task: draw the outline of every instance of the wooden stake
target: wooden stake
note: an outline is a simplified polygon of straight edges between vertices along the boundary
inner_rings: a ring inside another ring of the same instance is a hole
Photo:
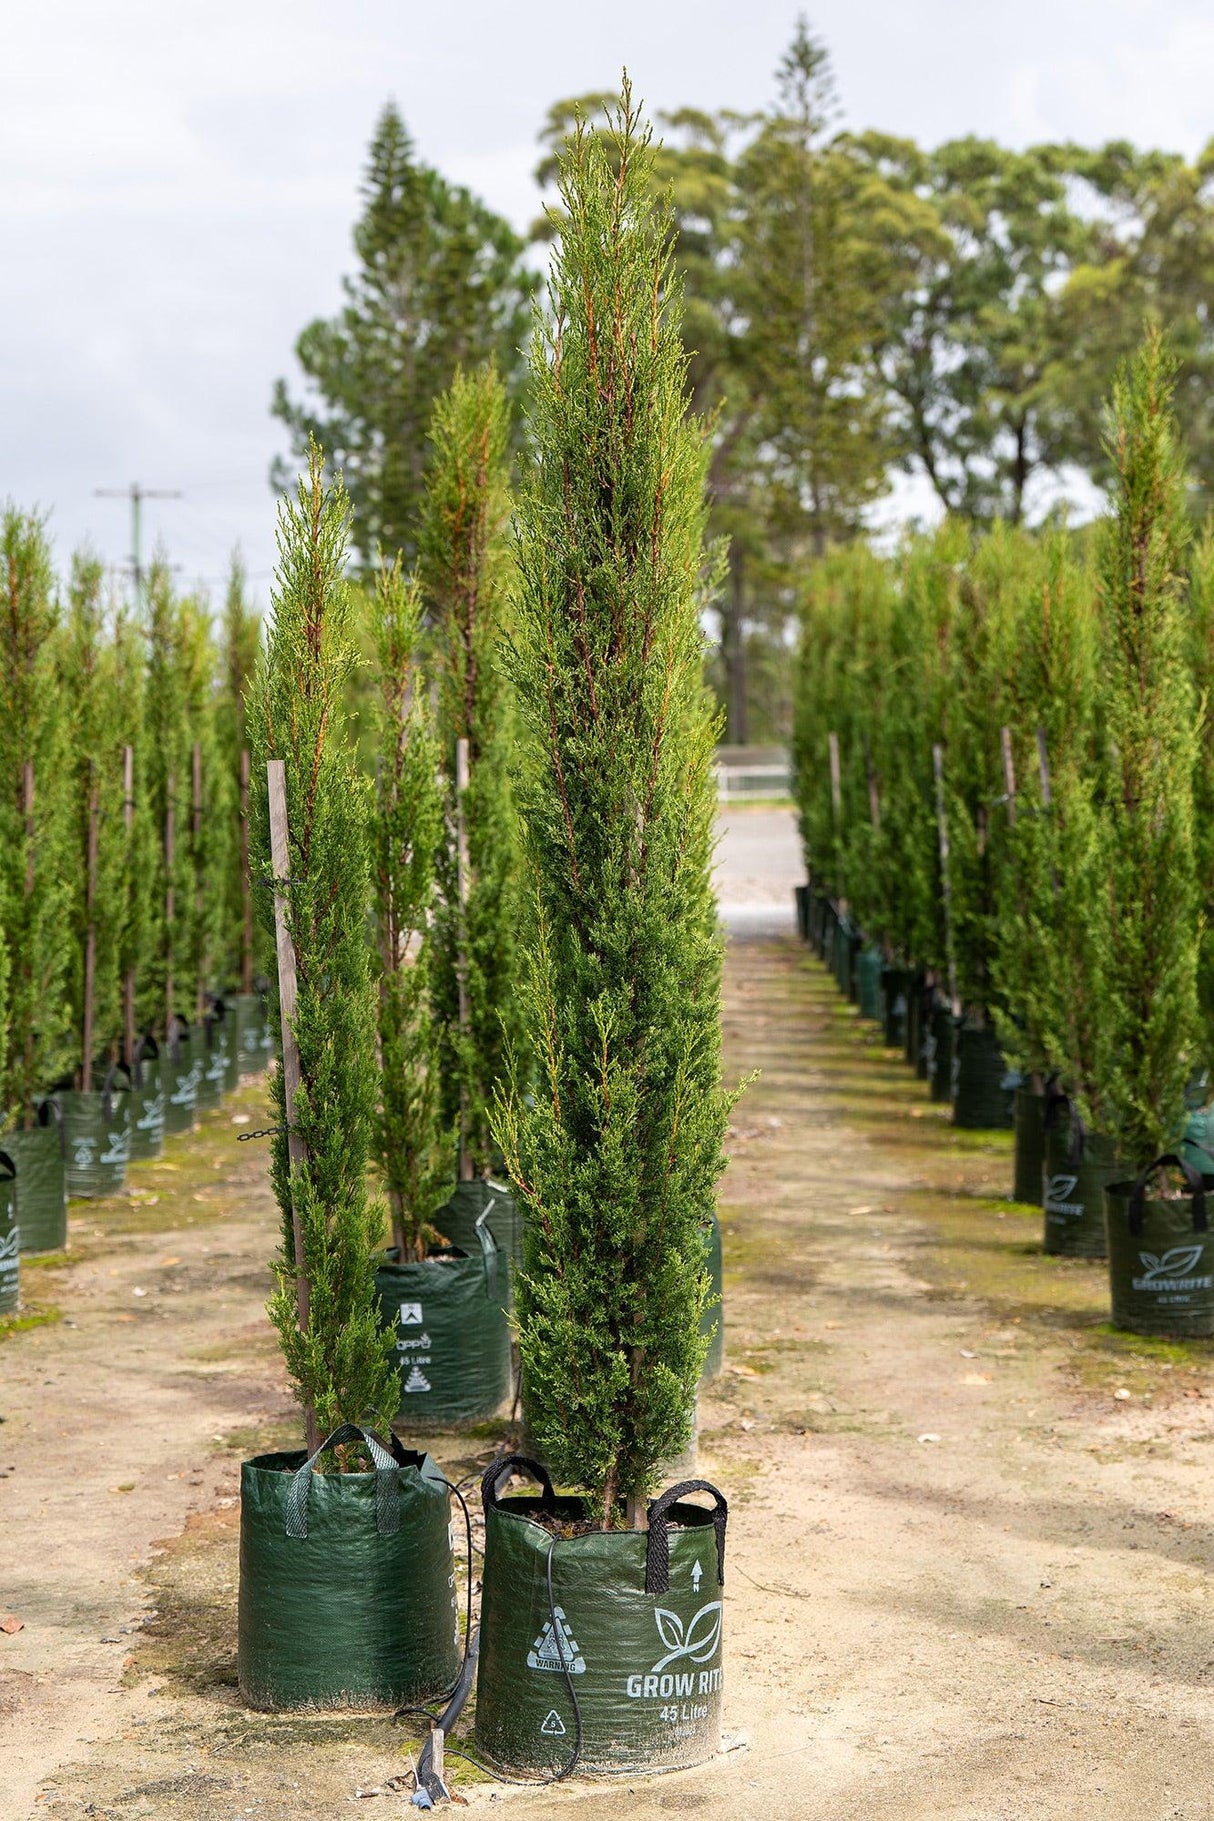
[[[469,893],[470,873],[463,797],[469,786],[469,741],[462,736],[456,743],[457,890],[459,905],[457,971],[459,1002],[458,1009],[461,1040],[466,1044],[469,1035],[470,1015],[467,981],[467,951],[466,907]],[[458,1178],[461,1182],[473,1180],[473,1166],[468,1142],[467,1085],[461,1082]]]
[[[134,1068],[136,1037],[135,1030],[135,969],[133,963],[125,973],[123,984],[124,1058],[127,1068]],[[131,840],[133,829],[135,803],[134,796],[133,748],[128,744],[123,750],[124,825],[127,843],[127,864],[131,865]]]
[[[92,1088],[92,1069],[96,936],[94,909],[96,888],[99,808],[97,793],[95,789],[90,796],[87,841],[86,880],[86,930],[84,968],[81,1089],[87,1094]]]
[[[1000,732],[1008,821],[1009,825],[1014,827],[1016,823],[1016,783],[1010,727],[1004,726]]]
[[[251,758],[248,749],[242,749],[240,756],[240,810],[240,860],[242,916],[241,990],[244,995],[252,994],[253,988],[253,912],[249,858],[249,799]]]
[[[164,836],[164,856],[166,875],[165,913],[166,935],[165,1032],[166,1045],[171,1044],[174,1019],[174,996],[173,963],[174,953],[173,930],[175,918],[175,896],[173,878],[175,843],[175,773],[169,772],[167,779],[167,793]]]
[[[307,1151],[295,1121],[296,1101],[300,1085],[300,1057],[294,1027],[297,1008],[297,976],[295,951],[287,920],[287,900],[284,888],[290,877],[287,809],[284,761],[267,761],[268,798],[278,978],[280,993],[283,1083],[290,1177],[307,1164]],[[292,1194],[291,1220],[296,1277],[297,1319],[301,1333],[307,1333],[310,1323],[310,1291],[305,1267],[301,1224],[297,1202]],[[304,1405],[307,1451],[310,1457],[319,1443],[315,1408]]]
[[[941,865],[943,902],[945,917],[946,947],[950,998],[954,1017],[959,1015],[959,1008],[952,910],[951,887],[949,863],[950,853],[944,783],[942,746],[937,742],[933,747],[933,764],[936,788],[939,850]]]

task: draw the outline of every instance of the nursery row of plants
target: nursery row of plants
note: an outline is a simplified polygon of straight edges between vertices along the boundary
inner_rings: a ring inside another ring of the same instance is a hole
[[[245,1462],[242,1481],[239,1683],[255,1708],[444,1700],[453,1725],[478,1662],[477,1744],[494,1765],[541,1777],[695,1762],[717,1749],[726,1500],[699,1480],[652,1497],[665,1469],[693,1448],[698,1384],[721,1358],[714,1192],[729,1102],[720,1080],[721,948],[711,882],[716,716],[703,679],[706,427],[690,414],[669,218],[655,199],[650,142],[627,100],[610,133],[578,133],[565,156],[548,312],[533,337],[527,465],[513,498],[510,405],[493,365],[457,373],[431,418],[410,571],[388,553],[371,573],[350,572],[350,499],[315,442],[296,492],[282,501],[273,606],[259,639],[235,579],[218,644],[202,602],[176,598],[162,565],[135,613],[109,608],[90,557],[57,590],[39,521],[9,512],[2,729],[6,1057],[3,1094],[24,1243],[49,1243],[29,1222],[27,1146],[66,1134],[69,1190],[112,1189],[128,1123],[84,1169],[73,1148],[85,1109],[139,1101],[140,1070],[204,1052],[245,1015],[273,1043],[271,1177],[283,1220],[269,1308],[302,1417],[304,1448]],[[486,1554],[479,1628],[456,1607],[449,1482],[408,1433],[505,1411],[515,1392],[528,1452],[496,1461],[485,1478]],[[508,1493],[516,1469],[541,1491]]]
[[[1214,1184],[1207,1088],[1214,1051],[1214,958],[1209,915],[1214,896],[1214,746],[1207,706],[1214,677],[1214,531],[1194,532],[1185,462],[1172,411],[1172,361],[1151,333],[1115,382],[1105,422],[1115,483],[1107,516],[1076,532],[1059,523],[1035,534],[998,524],[982,535],[956,522],[908,539],[891,558],[856,545],[826,558],[812,576],[799,655],[794,766],[809,884],[800,897],[801,922],[866,1016],[879,1018],[962,1127],[1015,1125],[1015,1197],[1043,1205],[1046,1251],[1109,1259],[1113,1320],[1132,1331],[1214,1335],[1214,1250],[1207,1235],[1206,1193]]]

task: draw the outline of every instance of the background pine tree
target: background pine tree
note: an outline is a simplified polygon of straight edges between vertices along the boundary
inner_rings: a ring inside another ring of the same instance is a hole
[[[703,690],[700,580],[707,446],[701,424],[688,418],[678,288],[669,270],[669,221],[651,200],[649,145],[626,91],[611,158],[591,135],[579,134],[561,167],[565,225],[551,264],[549,320],[538,328],[532,363],[534,466],[519,502],[513,679],[526,748],[518,790],[535,919],[527,934],[524,1010],[540,1076],[533,1100],[514,1089],[495,1122],[504,1155],[526,1209],[526,1262],[519,1289],[519,1336],[529,1423],[560,1478],[585,1488],[605,1525],[623,1496],[636,1522],[659,1459],[685,1444],[704,1347],[697,1330],[704,1301],[702,1227],[712,1210],[727,1104],[719,1079],[721,953],[711,886],[714,720]]]
[[[241,841],[241,761],[249,746],[246,726],[245,693],[255,668],[260,632],[260,617],[248,602],[245,565],[238,550],[232,559],[224,606],[215,725],[216,760],[222,780],[222,795],[216,812],[224,818],[223,885],[216,982],[221,987],[251,991],[254,968],[245,929],[246,884]]]
[[[298,1006],[294,1029],[299,1051],[301,1083],[293,1119],[306,1159],[294,1172],[289,1163],[282,1068],[271,1077],[278,1131],[272,1147],[272,1179],[284,1222],[271,1310],[298,1399],[314,1413],[322,1435],[345,1422],[389,1421],[394,1409],[393,1333],[382,1328],[371,1257],[382,1233],[384,1207],[367,1196],[366,1167],[376,1101],[375,1020],[367,929],[369,913],[368,842],[369,786],[355,763],[345,703],[355,652],[349,591],[345,580],[350,508],[340,481],[326,488],[321,452],[313,448],[308,474],[279,509],[279,559],[269,621],[247,706],[254,754],[253,854],[260,912],[268,937],[274,930],[266,761],[285,761],[290,867],[285,895],[298,972]],[[311,1301],[307,1324],[298,1322],[292,1208],[303,1232],[301,1268]]]

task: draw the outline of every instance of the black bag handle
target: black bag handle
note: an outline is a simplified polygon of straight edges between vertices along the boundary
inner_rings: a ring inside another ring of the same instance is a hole
[[[645,1593],[663,1595],[669,1590],[669,1555],[668,1514],[672,1506],[686,1494],[695,1491],[708,1492],[716,1501],[711,1515],[716,1541],[718,1582],[723,1587],[728,1502],[718,1488],[705,1480],[691,1479],[677,1484],[649,1503]]]
[[[1139,1174],[1132,1188],[1129,1200],[1128,1217],[1129,1231],[1133,1237],[1140,1237],[1143,1229],[1147,1181],[1157,1169],[1173,1166],[1180,1170],[1190,1191],[1193,1229],[1196,1233],[1208,1231],[1208,1223],[1204,1181],[1200,1173],[1177,1152],[1168,1152],[1159,1157]]]
[[[481,1248],[486,1299],[496,1304],[498,1293],[499,1251],[491,1231],[486,1224],[489,1214],[496,1203],[496,1197],[492,1197],[474,1222],[474,1229]]]
[[[1043,1123],[1046,1130],[1050,1130],[1058,1123],[1069,1104],[1068,1096],[1058,1084],[1057,1074],[1049,1074],[1043,1086]]]
[[[497,1457],[483,1473],[481,1483],[482,1506],[486,1510],[496,1507],[499,1501],[498,1483],[507,1472],[523,1472],[541,1486],[542,1507],[547,1516],[555,1513],[555,1494],[550,1476],[542,1464],[519,1454],[509,1453]]]
[[[16,1164],[10,1154],[0,1149],[0,1171],[4,1172],[0,1179],[6,1181],[15,1181],[18,1173]]]
[[[180,1013],[174,1013],[171,1028],[166,1034],[170,1058],[178,1057],[183,1037],[187,1043],[190,1039],[190,1027],[187,1019]]]
[[[120,1071],[126,1078],[126,1088],[118,1091],[129,1092],[133,1086],[132,1072],[124,1062],[111,1063],[105,1074],[102,1089],[102,1104],[104,1117],[108,1121],[113,1115],[113,1099],[116,1078]]]
[[[400,1526],[399,1487],[399,1468],[392,1455],[372,1432],[351,1423],[342,1425],[328,1437],[292,1476],[284,1516],[284,1528],[286,1536],[305,1540],[308,1535],[308,1503],[315,1462],[326,1449],[334,1445],[361,1440],[368,1448],[376,1473],[376,1528],[379,1535],[397,1535]]]
[[[62,1131],[63,1121],[62,1107],[56,1095],[46,1095],[37,1105],[37,1122],[39,1126],[45,1127],[55,1123]]]

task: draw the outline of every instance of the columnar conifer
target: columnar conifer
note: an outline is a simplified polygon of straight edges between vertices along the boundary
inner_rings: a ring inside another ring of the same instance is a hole
[[[685,1444],[704,1347],[697,1328],[704,1303],[702,1225],[711,1213],[728,1100],[720,1088],[720,945],[711,886],[714,717],[704,699],[699,615],[706,446],[702,424],[688,417],[678,284],[669,267],[669,220],[651,199],[651,151],[626,87],[611,149],[579,132],[561,166],[562,230],[550,277],[551,316],[538,324],[532,366],[534,466],[519,502],[513,681],[526,746],[518,792],[534,916],[526,940],[525,1018],[541,1076],[532,1100],[514,1089],[495,1122],[503,1151],[527,1211],[525,1268],[519,1290],[519,1337],[530,1426],[561,1478],[585,1488],[606,1526],[623,1496],[635,1522],[659,1460]]]
[[[289,839],[289,881],[281,887],[296,958],[298,997],[294,1027],[301,1070],[290,1135],[302,1154],[293,1167],[289,1154],[284,1080],[281,1068],[272,1077],[277,1129],[272,1152],[272,1179],[284,1222],[270,1309],[298,1397],[324,1433],[343,1423],[390,1417],[393,1406],[392,1333],[381,1327],[371,1259],[383,1225],[383,1206],[367,1197],[366,1168],[376,1093],[374,1002],[367,942],[369,790],[355,763],[345,702],[355,656],[349,590],[344,578],[350,513],[341,480],[326,488],[321,452],[313,445],[308,474],[279,508],[279,557],[268,628],[247,704],[254,758],[253,853],[260,911],[268,936],[274,929],[266,766],[271,758],[284,761]],[[295,1257],[293,1215],[299,1226],[303,1251]],[[306,1315],[297,1294],[297,1273],[305,1288]]]
[[[438,695],[438,738],[446,801],[447,837],[439,852],[434,987],[439,1029],[443,1121],[459,1132],[461,1172],[469,1177],[489,1173],[495,1159],[489,1116],[496,1087],[505,1078],[507,1051],[519,1049],[517,974],[519,903],[517,822],[509,780],[511,713],[500,657],[506,617],[509,424],[508,400],[494,368],[459,374],[435,409],[420,542],[420,582],[432,632]],[[461,798],[457,789],[457,742],[467,740],[469,778]],[[458,829],[461,823],[467,870],[461,902]]]
[[[437,1031],[432,1004],[432,929],[436,855],[442,838],[443,812],[437,776],[438,748],[431,728],[427,686],[416,662],[422,612],[417,585],[403,577],[398,563],[380,572],[374,607],[377,690],[373,718],[379,757],[371,832],[371,864],[377,939],[380,1090],[373,1149],[388,1196],[395,1244],[402,1260],[423,1258],[435,1233],[430,1220],[449,1182],[452,1158],[441,1120]]]
[[[239,551],[233,555],[224,607],[218,698],[216,708],[216,758],[223,785],[221,802],[225,825],[222,907],[216,975],[219,985],[251,992],[254,972],[253,933],[246,917],[248,903],[246,807],[242,809],[242,760],[248,751],[244,696],[255,667],[261,619],[247,601],[245,567]]]

